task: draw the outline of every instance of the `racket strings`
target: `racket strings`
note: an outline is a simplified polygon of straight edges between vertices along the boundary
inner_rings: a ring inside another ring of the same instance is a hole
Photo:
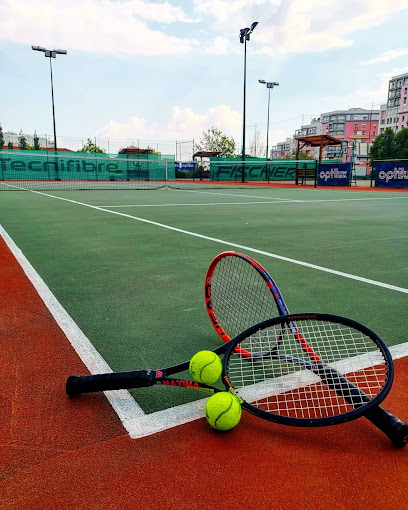
[[[388,379],[388,366],[382,353],[373,340],[362,332],[347,325],[328,321],[310,320],[303,320],[295,324],[305,341],[319,357],[324,365],[344,377],[355,387],[359,388],[363,394],[353,391],[353,387],[343,385],[340,394],[327,386],[324,381],[325,373],[319,372],[319,368],[323,365],[312,361],[295,338],[290,328],[280,323],[258,331],[242,341],[239,346],[250,352],[259,349],[263,352],[270,352],[279,343],[278,356],[267,356],[255,359],[247,359],[233,352],[228,361],[227,373],[231,384],[242,398],[256,407],[272,414],[302,419],[316,419],[341,415],[367,403],[367,397],[373,398],[381,392]]]
[[[212,279],[211,294],[214,309],[218,319],[229,336],[233,338],[253,325],[267,319],[281,315],[269,288],[260,274],[246,261],[235,256],[221,259],[217,265]]]

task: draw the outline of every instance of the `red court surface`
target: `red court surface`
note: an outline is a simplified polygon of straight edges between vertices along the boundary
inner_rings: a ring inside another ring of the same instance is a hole
[[[85,368],[5,244],[0,239],[0,330],[2,362],[0,376],[0,509],[199,509],[308,509],[389,509],[408,510],[408,448],[395,450],[388,439],[364,418],[342,425],[317,429],[300,429],[268,423],[244,413],[240,426],[226,434],[211,430],[204,419],[142,439],[133,440],[127,435],[103,394],[84,395],[71,400],[65,395],[64,387],[67,376],[73,373],[86,373]],[[408,359],[396,361],[395,384],[384,405],[388,410],[408,420]]]

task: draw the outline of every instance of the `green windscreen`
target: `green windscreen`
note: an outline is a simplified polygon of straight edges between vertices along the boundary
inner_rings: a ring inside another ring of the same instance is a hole
[[[58,153],[39,151],[0,151],[0,189],[5,190],[20,189],[49,189],[114,188],[122,185],[138,187],[160,187],[165,186],[167,179],[175,179],[174,156],[153,155],[149,154],[136,155],[114,154],[116,155],[78,153],[74,152]]]
[[[301,169],[315,169],[316,164],[315,160],[289,160],[285,159],[275,160],[268,160],[261,158],[246,159],[244,164],[240,158],[210,158],[210,179],[214,181],[234,181],[238,182],[242,180],[247,181],[294,181],[296,176],[296,168]],[[242,177],[244,171],[244,180]]]

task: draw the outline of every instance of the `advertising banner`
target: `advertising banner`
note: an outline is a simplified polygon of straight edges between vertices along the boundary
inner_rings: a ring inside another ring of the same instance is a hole
[[[296,167],[303,169],[310,168],[315,169],[315,160],[305,160],[296,162],[295,160],[272,160],[268,161],[262,158],[247,159],[243,165],[241,159],[224,158],[212,159],[211,158],[210,169],[210,179],[216,181],[240,181],[242,178],[242,173],[243,167],[245,172],[245,181],[274,181],[285,180],[294,181],[296,174]]]
[[[348,186],[350,182],[351,172],[351,163],[334,163],[330,164],[320,164],[318,167],[318,177],[317,186]]]
[[[408,188],[408,160],[402,160],[398,161],[379,161],[375,162],[375,186],[378,187],[401,188]]]
[[[175,170],[187,172],[190,171],[194,171],[196,167],[196,162],[176,162],[174,163],[175,167]]]

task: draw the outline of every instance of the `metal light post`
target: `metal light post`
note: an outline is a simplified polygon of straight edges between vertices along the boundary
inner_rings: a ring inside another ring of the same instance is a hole
[[[259,80],[259,83],[263,84],[267,84],[266,85],[268,89],[268,104],[267,125],[267,129],[266,150],[266,159],[269,159],[268,154],[268,150],[269,130],[269,119],[270,99],[270,92],[274,87],[275,86],[279,86],[279,82],[267,82],[264,80]]]
[[[51,83],[52,105],[53,120],[54,142],[54,151],[57,152],[57,144],[56,133],[55,116],[54,98],[53,85],[53,80],[52,69],[51,58],[56,58],[56,54],[61,54],[66,55],[68,50],[47,50],[46,48],[38,46],[32,46],[32,50],[37,51],[44,52],[46,57],[50,58],[50,69]]]
[[[246,42],[250,40],[250,35],[258,24],[258,22],[253,22],[250,28],[245,28],[240,30],[240,43],[244,43],[244,92],[243,97],[244,95],[243,102],[243,131],[242,154],[242,182],[245,182],[245,131],[246,109]]]

